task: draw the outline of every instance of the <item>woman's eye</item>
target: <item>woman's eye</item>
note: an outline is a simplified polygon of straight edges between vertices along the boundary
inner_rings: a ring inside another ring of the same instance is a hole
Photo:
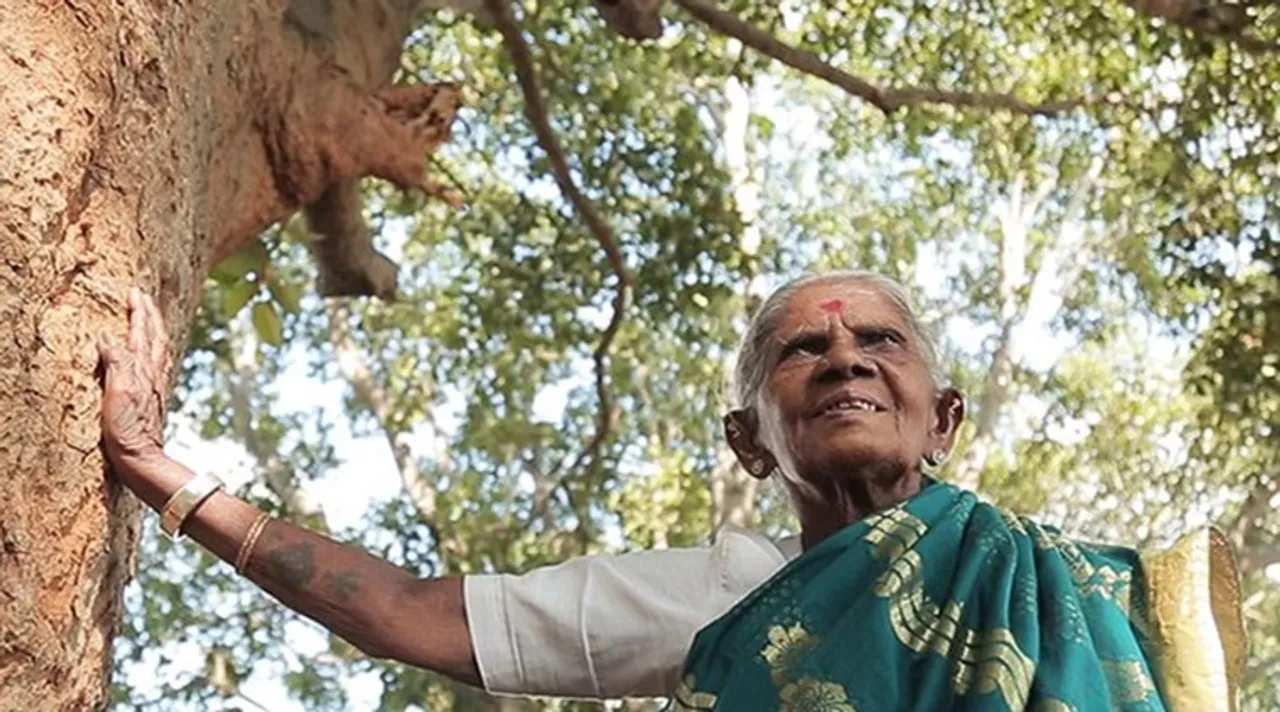
[[[806,337],[789,342],[784,349],[783,358],[795,355],[818,355],[822,353],[826,350],[826,339],[823,337]]]
[[[864,342],[869,345],[894,345],[898,346],[903,345],[904,341],[902,337],[894,331],[886,330],[878,330],[868,333],[864,338]]]

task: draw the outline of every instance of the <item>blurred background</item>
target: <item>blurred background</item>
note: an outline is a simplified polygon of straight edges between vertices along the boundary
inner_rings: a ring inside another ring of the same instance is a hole
[[[1155,547],[1193,527],[1217,522],[1238,546],[1251,644],[1244,710],[1280,709],[1280,466],[1280,31],[1276,4],[1222,4],[1243,27],[1196,26],[1153,16],[1124,1],[734,0],[719,9],[850,77],[884,88],[941,90],[897,95],[905,105],[889,114],[831,82],[782,65],[669,3],[663,38],[639,44],[616,36],[586,0],[529,0],[520,7],[551,124],[575,181],[606,223],[607,232],[587,226],[563,195],[528,120],[509,55],[487,18],[447,10],[426,14],[403,52],[403,78],[459,80],[466,105],[431,170],[465,198],[461,211],[368,182],[366,200],[378,247],[401,265],[399,302],[318,300],[303,225],[283,224],[219,266],[208,283],[171,419],[170,453],[198,471],[214,471],[265,509],[362,546],[423,576],[526,569],[583,553],[700,545],[726,522],[784,534],[795,527],[778,489],[746,479],[719,440],[727,364],[748,315],[773,286],[806,270],[855,267],[882,271],[911,285],[939,339],[952,380],[969,395],[971,418],[942,476],[1078,536]],[[149,522],[116,653],[115,710],[596,710],[601,704],[497,701],[424,672],[371,659],[277,604],[192,544],[170,545]],[[657,710],[658,703],[638,700],[608,709]],[[624,271],[607,259],[607,242],[616,243]]]

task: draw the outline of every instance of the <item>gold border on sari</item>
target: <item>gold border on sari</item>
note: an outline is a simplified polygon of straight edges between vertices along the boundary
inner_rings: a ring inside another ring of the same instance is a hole
[[[1160,690],[1171,712],[1198,712],[1211,709],[1236,710],[1247,650],[1247,640],[1242,619],[1239,574],[1231,547],[1224,534],[1215,527],[1186,534],[1167,550],[1140,553],[1146,584],[1143,629],[1150,636],[1155,660],[1154,670]]]
[[[673,712],[708,712],[716,706],[719,698],[715,694],[696,690],[697,683],[696,678],[691,672],[684,675],[677,687],[674,696]]]

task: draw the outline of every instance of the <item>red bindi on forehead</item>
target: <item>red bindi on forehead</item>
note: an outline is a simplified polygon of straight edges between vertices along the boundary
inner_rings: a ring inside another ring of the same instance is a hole
[[[824,313],[831,314],[837,314],[843,311],[844,303],[842,299],[831,299],[820,303],[820,308]]]

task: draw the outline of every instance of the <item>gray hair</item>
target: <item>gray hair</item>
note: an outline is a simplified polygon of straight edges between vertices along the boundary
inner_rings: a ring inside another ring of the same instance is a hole
[[[756,408],[760,406],[769,367],[766,356],[780,317],[789,299],[803,288],[817,284],[836,282],[859,282],[871,285],[892,302],[900,313],[918,347],[935,387],[941,389],[947,381],[939,366],[934,341],[919,316],[907,288],[892,278],[867,270],[843,270],[802,276],[786,283],[773,292],[753,316],[739,348],[734,372],[733,391],[739,408]]]

